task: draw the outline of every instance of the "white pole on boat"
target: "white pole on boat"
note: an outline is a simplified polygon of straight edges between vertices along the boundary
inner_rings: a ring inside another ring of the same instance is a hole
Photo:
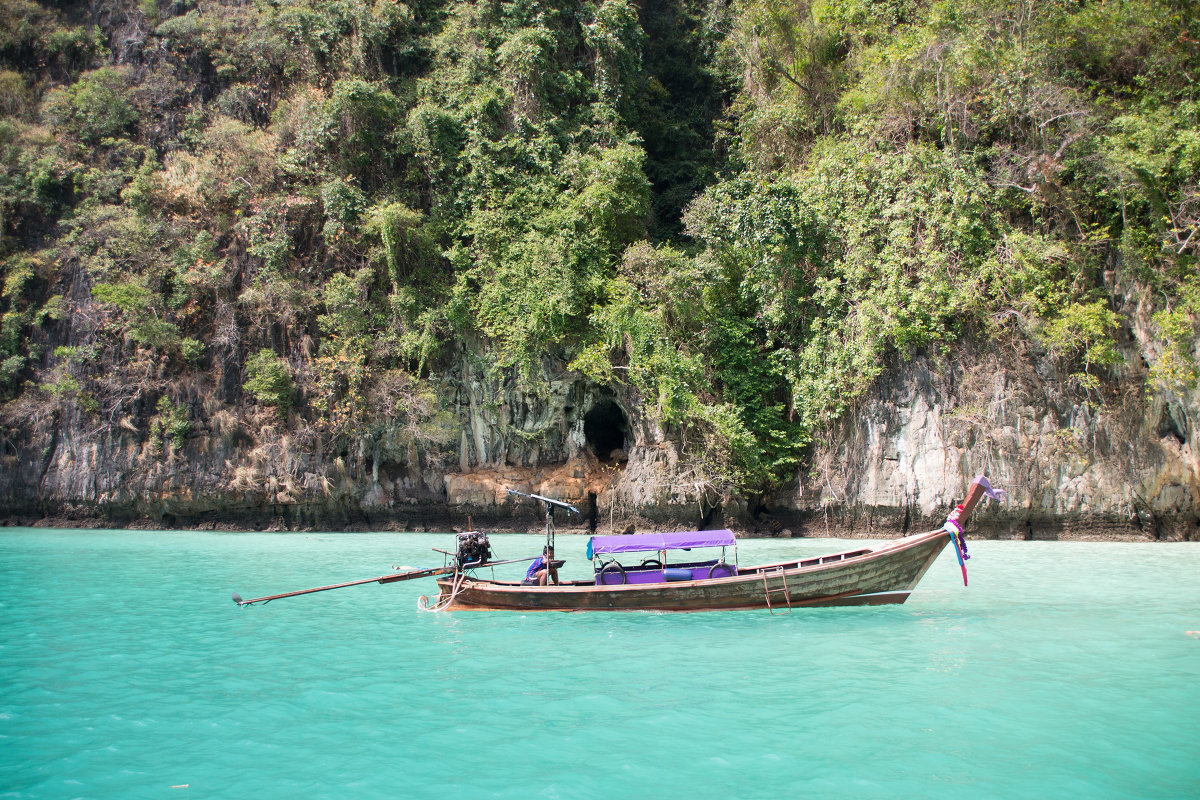
[[[506,489],[508,494],[544,501],[546,513],[546,532],[547,536],[546,545],[553,548],[554,539],[553,514],[555,507],[562,507],[574,513],[582,519],[582,515],[576,507],[567,503],[537,494],[526,493],[511,489]]]

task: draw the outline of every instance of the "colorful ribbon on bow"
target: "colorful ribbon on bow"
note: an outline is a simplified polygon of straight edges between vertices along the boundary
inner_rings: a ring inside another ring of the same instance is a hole
[[[970,558],[967,552],[963,527],[960,520],[970,512],[965,510],[964,505],[968,505],[973,509],[977,499],[972,498],[976,488],[982,490],[984,496],[999,502],[1004,502],[1006,498],[1006,491],[999,489],[993,488],[985,476],[979,474],[974,480],[964,504],[959,504],[951,513],[942,529],[950,534],[963,577],[965,587],[968,583],[965,561]]]
[[[965,544],[962,539],[963,531],[956,519],[948,519],[942,529],[946,531],[950,534],[958,561],[961,569],[965,587],[968,583],[967,573],[965,566],[965,558],[970,558],[965,553]],[[961,514],[963,507],[960,505],[955,508],[955,514]]]

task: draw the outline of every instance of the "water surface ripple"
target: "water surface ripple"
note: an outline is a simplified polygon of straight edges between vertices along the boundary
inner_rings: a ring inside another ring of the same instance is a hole
[[[894,798],[1200,797],[1200,635],[1200,557],[1200,546],[1181,544],[973,542],[970,588],[964,589],[951,553],[944,553],[907,605],[895,607],[697,614],[417,613],[416,597],[432,591],[432,581],[357,587],[241,609],[229,601],[233,589],[248,597],[386,573],[394,565],[440,564],[429,548],[450,546],[450,536],[411,534],[227,534],[4,529],[0,542],[0,798],[412,797]],[[752,540],[740,544],[741,563],[840,549],[834,542]],[[558,548],[570,577],[585,575],[584,537],[562,536]],[[493,536],[501,558],[535,554],[538,536]]]

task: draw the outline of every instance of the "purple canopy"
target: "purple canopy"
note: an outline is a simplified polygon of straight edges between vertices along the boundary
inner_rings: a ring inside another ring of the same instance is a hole
[[[654,534],[603,536],[591,537],[587,549],[589,559],[596,554],[655,551],[701,547],[717,547],[732,546],[736,544],[733,533],[728,530],[680,532]]]

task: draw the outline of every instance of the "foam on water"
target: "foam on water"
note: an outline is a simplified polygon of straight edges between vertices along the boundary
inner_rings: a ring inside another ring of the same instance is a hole
[[[417,613],[416,597],[433,591],[432,581],[356,587],[239,610],[228,597],[235,590],[247,597],[387,573],[393,564],[439,564],[428,548],[450,546],[450,536],[410,534],[251,534],[39,531],[6,529],[0,540],[0,798],[586,797],[1200,797],[1200,639],[1186,634],[1200,629],[1200,546],[1181,544],[973,542],[970,589],[963,589],[952,553],[944,553],[906,606],[805,610],[774,617],[758,611],[699,614]],[[741,563],[842,549],[833,541],[753,541],[740,544]],[[566,578],[587,574],[583,537],[561,536],[557,553],[567,558]],[[535,554],[539,536],[493,536],[500,558]]]

